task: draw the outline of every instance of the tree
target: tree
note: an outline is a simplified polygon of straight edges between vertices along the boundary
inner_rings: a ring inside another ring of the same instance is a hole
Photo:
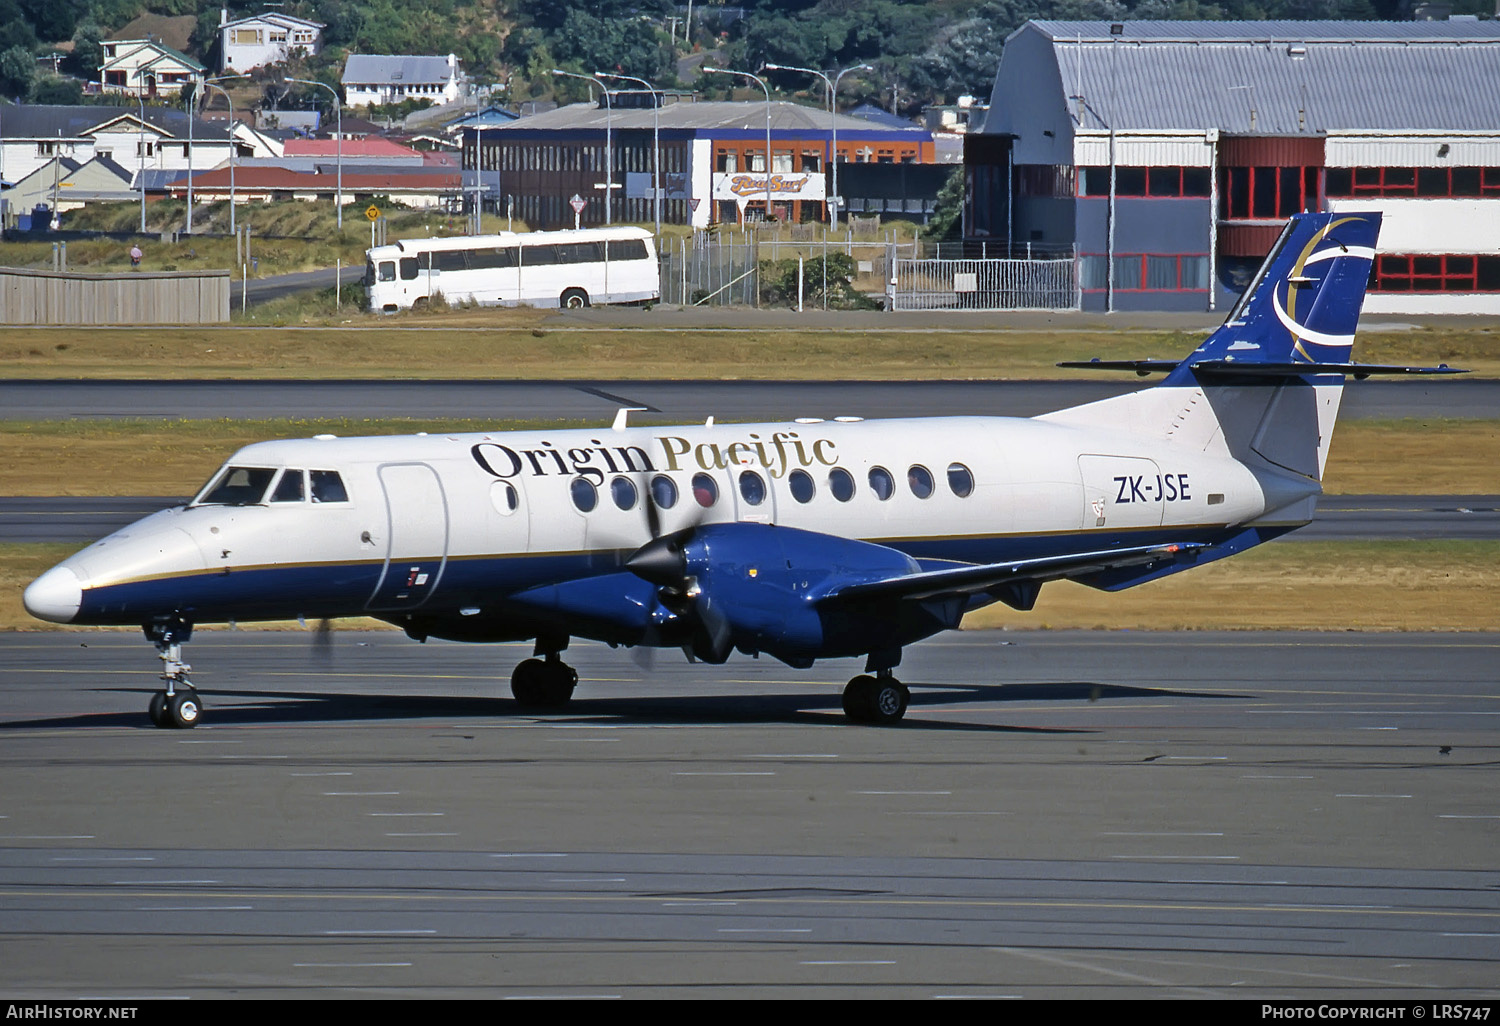
[[[36,72],[36,63],[31,50],[17,46],[13,46],[0,53],[0,94],[19,100],[27,99],[30,95]]]

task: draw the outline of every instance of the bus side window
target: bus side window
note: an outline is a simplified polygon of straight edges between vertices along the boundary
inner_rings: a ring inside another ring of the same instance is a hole
[[[418,266],[420,270],[430,270],[432,266],[431,259],[431,253],[427,252],[420,252],[417,256]]]
[[[394,261],[381,261],[378,266],[379,281],[383,282],[387,282],[396,280],[396,267]]]
[[[626,239],[607,242],[609,259],[614,261],[639,260],[648,258],[644,241],[639,239]]]
[[[418,275],[417,259],[409,257],[400,258],[400,278],[407,281],[416,279]]]

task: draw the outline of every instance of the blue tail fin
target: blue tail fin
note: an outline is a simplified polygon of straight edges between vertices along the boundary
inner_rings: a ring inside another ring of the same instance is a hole
[[[1179,374],[1194,366],[1226,370],[1225,365],[1307,365],[1307,371],[1316,372],[1323,365],[1347,365],[1374,258],[1381,217],[1380,212],[1351,214],[1313,213],[1293,215],[1250,286],[1222,326],[1185,360]]]

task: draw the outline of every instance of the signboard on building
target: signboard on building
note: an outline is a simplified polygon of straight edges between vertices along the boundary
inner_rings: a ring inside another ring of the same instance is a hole
[[[717,201],[734,201],[740,208],[751,202],[766,200],[767,176],[762,172],[724,172],[714,174],[712,181],[712,198]],[[825,178],[821,173],[799,172],[773,172],[770,176],[770,190],[772,203],[785,203],[793,201],[823,201],[826,196]]]

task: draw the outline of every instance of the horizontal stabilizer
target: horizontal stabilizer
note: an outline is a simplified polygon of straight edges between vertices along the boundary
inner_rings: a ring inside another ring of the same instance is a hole
[[[825,601],[909,600],[918,601],[936,598],[980,594],[1023,582],[1043,582],[1120,568],[1172,562],[1192,557],[1205,546],[1201,543],[1182,543],[1110,549],[1066,555],[937,570],[845,586],[825,596]]]
[[[1190,363],[1191,370],[1201,377],[1206,376],[1222,377],[1229,376],[1287,377],[1311,374],[1342,374],[1361,380],[1373,375],[1417,375],[1470,373],[1464,369],[1452,368],[1445,364],[1434,367],[1328,362],[1260,362],[1238,361],[1226,358],[1218,360],[1199,360]],[[1107,361],[1095,360],[1059,362],[1056,366],[1068,368],[1131,371],[1140,376],[1170,372],[1179,366],[1180,361],[1158,360],[1133,360]]]

